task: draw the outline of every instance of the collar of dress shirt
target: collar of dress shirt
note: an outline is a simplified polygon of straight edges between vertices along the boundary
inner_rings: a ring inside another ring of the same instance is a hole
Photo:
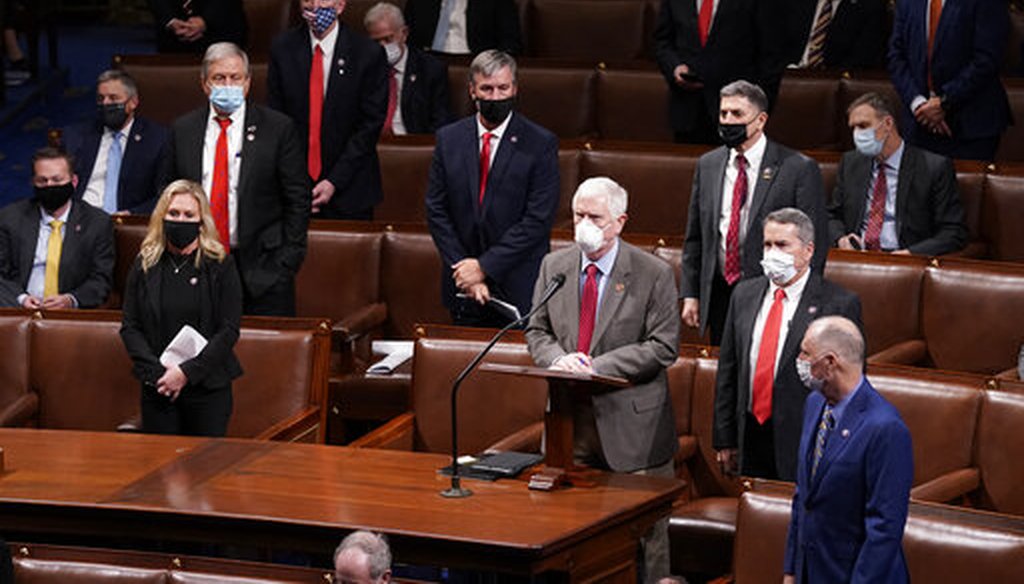
[[[239,127],[244,123],[246,108],[246,103],[244,100],[240,107],[228,116],[232,122],[228,129]],[[210,108],[210,112],[208,120],[208,124],[216,124],[216,118],[220,117],[211,104]]]
[[[766,149],[767,139],[763,131],[758,139],[749,150],[743,152],[747,162],[747,169],[758,169]],[[734,148],[730,150],[728,163],[731,166],[735,165],[735,161],[738,154],[738,150]]]
[[[400,77],[404,77],[404,73],[405,71],[409,53],[409,48],[407,44],[402,55],[398,61],[392,67],[398,75]]]
[[[898,147],[889,157],[885,159],[885,164],[898,173],[905,148],[905,143],[901,138],[901,142]],[[874,161],[873,168],[878,166],[877,158]]]
[[[513,111],[506,119],[493,130],[488,130],[481,122],[479,113],[475,114],[475,119],[478,132],[478,144],[485,133],[490,132],[496,141],[500,143],[502,137],[514,113]]]
[[[856,394],[864,384],[866,380],[864,376],[862,376],[859,382],[852,392],[851,392],[838,402],[832,406],[833,417],[835,421],[835,427],[838,428],[842,420],[845,410]]]
[[[617,236],[611,249],[596,261],[589,259],[581,250],[581,273],[585,273],[587,266],[591,264],[596,264],[600,272],[604,276],[608,276],[611,272],[615,262],[619,248],[619,239]]]
[[[318,39],[309,29],[310,47],[311,53],[314,51],[317,44],[321,44],[321,49],[326,56],[330,57],[333,53],[337,38],[339,29],[342,24],[340,20],[336,20],[335,24],[327,34],[322,39]]]

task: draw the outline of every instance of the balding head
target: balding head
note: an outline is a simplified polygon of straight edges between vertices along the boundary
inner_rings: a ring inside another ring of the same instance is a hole
[[[811,377],[810,386],[820,391],[832,403],[836,403],[855,390],[863,375],[863,364],[865,349],[865,342],[857,324],[846,318],[838,316],[826,316],[812,322],[808,328],[801,344],[799,360],[808,363]]]
[[[335,582],[343,584],[385,584],[389,582],[391,577],[391,552],[384,536],[366,531],[356,531],[347,536],[336,549],[334,557],[335,569]]]
[[[864,358],[865,346],[863,337],[857,325],[847,318],[839,316],[828,316],[813,321],[806,334],[813,339],[819,351],[833,351],[839,359],[854,366],[861,367]]]

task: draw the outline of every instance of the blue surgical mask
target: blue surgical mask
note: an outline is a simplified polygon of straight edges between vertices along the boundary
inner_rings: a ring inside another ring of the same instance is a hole
[[[853,139],[856,149],[862,154],[868,157],[876,157],[882,152],[884,141],[876,138],[876,133],[875,128],[855,128],[853,131]]]
[[[209,100],[214,107],[220,112],[230,114],[237,110],[245,101],[244,87],[237,85],[213,85],[211,89]]]
[[[303,10],[303,16],[312,32],[318,37],[322,36],[326,30],[330,28],[337,16],[337,10],[333,7],[319,7],[313,10]]]

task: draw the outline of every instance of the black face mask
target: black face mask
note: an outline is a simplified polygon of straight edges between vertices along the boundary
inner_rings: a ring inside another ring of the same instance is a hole
[[[71,181],[66,184],[43,187],[34,187],[34,195],[37,202],[46,212],[51,214],[61,207],[70,199],[74,192],[75,188]]]
[[[730,124],[720,123],[718,130],[719,135],[725,145],[730,148],[736,148],[744,143],[748,139],[747,130],[747,123],[740,123]]]
[[[487,122],[497,125],[504,121],[513,110],[515,105],[515,96],[498,100],[491,100],[477,99],[476,101],[478,110],[481,115]]]
[[[174,221],[165,219],[163,223],[165,237],[169,243],[179,250],[183,249],[196,240],[199,235],[200,222],[192,222]]]
[[[128,115],[126,111],[124,103],[111,103],[109,104],[103,104],[98,106],[98,117],[103,126],[113,131],[117,131],[124,127]]]

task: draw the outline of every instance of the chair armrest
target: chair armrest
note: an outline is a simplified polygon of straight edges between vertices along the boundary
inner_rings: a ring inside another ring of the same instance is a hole
[[[37,414],[38,408],[38,396],[33,391],[20,396],[11,403],[4,407],[0,411],[0,426],[7,427],[11,427],[24,426],[31,418]]]
[[[415,416],[412,412],[407,412],[396,417],[382,426],[347,445],[356,448],[372,448],[409,451],[413,451],[413,440]]]
[[[128,432],[137,433],[142,431],[142,426],[141,413],[136,413],[116,426],[116,431],[121,432]]]
[[[898,343],[874,354],[868,357],[868,364],[886,364],[915,365],[924,361],[927,356],[927,345],[924,340],[917,339]]]
[[[980,474],[977,468],[964,468],[942,475],[930,481],[921,484],[911,489],[911,498],[919,500],[944,503],[957,499],[979,488],[980,484]]]
[[[691,435],[678,436],[678,449],[675,455],[674,459],[677,465],[683,464],[686,461],[693,457],[698,452],[698,441],[696,437]]]
[[[303,442],[322,443],[322,432],[319,424],[320,418],[320,406],[310,406],[302,411],[275,424],[253,438],[260,440],[266,440],[290,442]]]
[[[332,333],[336,342],[345,343],[350,343],[385,323],[387,316],[387,305],[383,303],[373,303],[360,308],[333,325]]]
[[[1003,371],[995,375],[995,379],[1004,380],[1016,381],[1020,380],[1018,368],[1014,367]]]
[[[544,431],[544,422],[536,422],[502,438],[485,449],[486,453],[509,451],[536,453],[540,452],[541,439]]]

